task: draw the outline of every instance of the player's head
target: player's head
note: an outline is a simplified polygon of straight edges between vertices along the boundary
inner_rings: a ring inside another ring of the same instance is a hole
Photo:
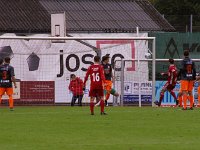
[[[5,57],[4,60],[5,63],[9,64],[10,62],[10,57]]]
[[[109,55],[111,54],[106,54],[106,55],[102,57],[102,62],[105,63],[109,63],[109,60],[110,56]]]
[[[185,50],[184,53],[184,57],[189,57],[189,50]]]
[[[76,75],[75,74],[71,74],[70,76],[70,80],[74,80],[76,77]]]
[[[4,64],[3,63],[3,59],[0,59],[0,65]]]
[[[95,56],[94,59],[94,63],[100,63],[100,57],[99,56]]]
[[[169,61],[170,64],[174,64],[174,59],[170,58]]]

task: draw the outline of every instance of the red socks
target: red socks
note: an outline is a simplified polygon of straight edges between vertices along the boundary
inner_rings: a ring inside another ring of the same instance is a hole
[[[94,114],[94,102],[92,100],[90,103],[90,108],[91,114]]]
[[[170,94],[172,95],[175,100],[177,100],[177,98],[173,90],[172,92],[171,90]]]
[[[164,93],[160,93],[160,97],[159,101],[160,105],[162,101],[164,96]]]
[[[101,112],[104,112],[104,100],[101,100],[100,102]]]
[[[90,103],[90,108],[91,114],[94,114],[94,102],[92,100]],[[104,100],[100,100],[100,104],[101,112],[104,112],[104,106],[105,108],[104,104]]]

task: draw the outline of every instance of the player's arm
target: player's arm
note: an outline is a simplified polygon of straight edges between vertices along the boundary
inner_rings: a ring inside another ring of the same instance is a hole
[[[14,68],[12,66],[10,69],[11,77],[11,79],[14,84],[14,87],[17,88],[15,75],[14,70]]]
[[[180,71],[183,72],[186,70],[184,61],[182,60],[181,64]]]
[[[16,81],[16,80],[15,76],[12,76],[12,82],[14,83],[14,87],[17,88]]]
[[[195,81],[196,79],[196,69],[194,61],[193,63],[193,75]]]
[[[72,91],[72,84],[71,80],[68,88],[70,91]]]
[[[80,86],[83,90],[84,91],[85,91],[85,87],[82,79],[80,78],[79,77],[79,82]]]
[[[164,72],[163,72],[159,74],[163,75],[161,76],[168,75],[168,73]]]
[[[90,74],[90,67],[89,67],[86,73],[86,75],[84,79],[83,85],[85,88],[86,84],[86,83]]]
[[[173,70],[171,71],[172,80],[173,81],[172,83],[174,87],[176,84],[177,83],[177,76],[178,76],[178,74],[176,70]],[[174,84],[175,84],[175,85]]]
[[[199,81],[200,80],[200,76],[196,76],[196,80],[194,81]]]

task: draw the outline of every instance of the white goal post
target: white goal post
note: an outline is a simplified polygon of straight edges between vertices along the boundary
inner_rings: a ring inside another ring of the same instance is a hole
[[[121,75],[121,86],[120,88],[122,89],[124,86],[125,78],[124,80],[125,74],[125,64],[128,62],[140,62],[138,63],[147,62],[154,62],[155,60],[155,67],[152,63],[152,70],[153,71],[154,66],[156,69],[156,65],[159,61],[160,63],[167,62],[168,64],[169,59],[154,59],[156,60],[150,59],[139,59],[141,60],[137,59],[122,59],[120,60],[116,60],[115,63],[118,62],[120,62],[121,66],[120,77]],[[152,106],[155,106],[154,102],[156,101],[155,96],[155,82],[156,82],[155,77],[155,72],[152,72],[152,85],[153,89],[152,87]],[[140,90],[140,83],[139,85],[138,91],[139,97],[139,104],[138,102],[139,107],[142,107],[142,102]],[[176,62],[180,63],[183,59],[174,59],[175,62],[178,63]],[[124,97],[124,90],[121,90],[121,98],[122,97]],[[191,59],[195,62],[200,62],[200,59]],[[124,100],[120,101],[120,105],[123,106],[124,104],[123,105],[123,101]],[[114,103],[116,102],[114,101],[113,101]],[[138,82],[140,82],[139,80]],[[115,103],[114,105],[116,105]]]

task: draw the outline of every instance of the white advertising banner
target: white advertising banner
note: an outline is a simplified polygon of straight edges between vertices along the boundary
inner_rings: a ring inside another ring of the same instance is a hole
[[[22,81],[55,81],[55,103],[60,103],[64,102],[71,101],[71,95],[69,94],[68,87],[70,74],[75,74],[83,79],[85,75],[85,72],[90,64],[93,62],[93,58],[96,54],[95,50],[100,51],[101,55],[110,54],[111,60],[111,64],[114,64],[115,60],[126,59],[145,59],[145,54],[148,50],[148,42],[144,40],[139,41],[115,40],[80,40],[82,41],[69,40],[64,43],[54,43],[50,40],[10,40],[2,39],[0,42],[0,56],[3,57],[8,56],[12,57],[11,64],[15,69],[16,78],[20,79]],[[138,36],[134,33],[102,33],[100,34],[71,34],[72,36],[77,37],[134,37]],[[131,71],[135,71],[135,63],[127,63],[126,66],[127,71],[127,75],[129,75]],[[45,34],[36,34],[30,36],[34,37],[48,37],[51,35]],[[146,33],[140,33],[139,36],[143,37],[147,37],[149,35]],[[141,68],[146,72],[148,65],[144,64]],[[130,76],[130,80],[137,80],[138,77]],[[1,36],[15,36],[15,34],[5,34]],[[148,78],[148,72],[142,76],[144,76],[144,80]]]

